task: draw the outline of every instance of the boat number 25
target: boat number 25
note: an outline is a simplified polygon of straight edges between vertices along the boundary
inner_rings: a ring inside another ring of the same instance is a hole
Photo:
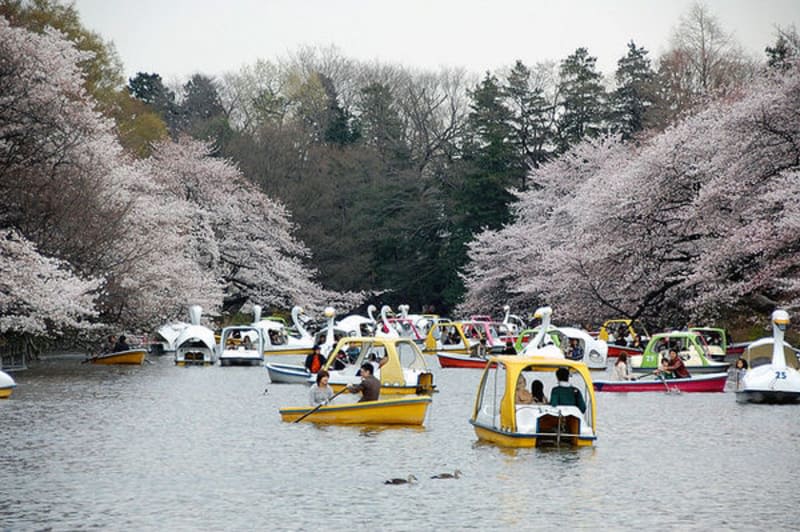
[[[784,371],[776,371],[776,379],[786,379],[786,372]]]

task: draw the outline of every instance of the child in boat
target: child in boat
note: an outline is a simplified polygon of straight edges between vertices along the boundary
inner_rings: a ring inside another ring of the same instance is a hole
[[[329,379],[329,373],[325,370],[321,370],[317,373],[316,380],[316,384],[311,387],[309,394],[309,398],[311,406],[317,406],[321,404],[327,404],[333,395],[333,392],[328,383]]]
[[[531,393],[534,404],[548,404],[548,398],[544,393],[544,389],[543,384],[541,380],[535,379],[531,385]]]
[[[745,359],[741,357],[737,359],[735,366],[735,375],[736,389],[738,390],[741,384],[743,378],[748,369],[748,364]]]

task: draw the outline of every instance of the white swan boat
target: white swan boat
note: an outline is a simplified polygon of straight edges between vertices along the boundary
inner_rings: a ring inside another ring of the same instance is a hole
[[[6,373],[0,370],[0,399],[5,399],[9,398],[12,394],[16,386],[14,379]]]
[[[250,326],[231,326],[223,328],[218,346],[218,356],[221,366],[245,366],[262,365],[264,361],[264,342],[261,329]]]
[[[200,323],[202,310],[198,305],[189,306],[190,323],[180,330],[178,335],[173,342],[175,355],[174,361],[177,366],[194,365],[213,365],[216,360],[216,343],[214,332]]]
[[[777,310],[772,313],[773,335],[773,349],[771,363],[758,366],[747,370],[736,393],[737,402],[750,403],[783,404],[793,404],[800,403],[800,373],[797,369],[797,358],[794,354],[794,360],[788,361],[784,347],[784,333],[790,322],[788,313],[783,310]]]
[[[303,365],[275,363],[273,362],[266,362],[265,367],[272,383],[295,384],[305,384],[313,378],[312,373]],[[326,307],[324,313],[329,322],[325,328],[325,341],[321,345],[321,351],[323,355],[328,355],[333,349],[335,345],[335,330],[334,326],[335,310],[331,307]]]
[[[264,355],[306,355],[311,353],[314,343],[314,338],[305,328],[303,322],[300,318],[303,313],[302,307],[294,306],[292,310],[293,332],[284,323],[271,319],[261,319],[262,306],[254,304],[254,320],[252,327],[260,329],[260,334],[263,338]]]

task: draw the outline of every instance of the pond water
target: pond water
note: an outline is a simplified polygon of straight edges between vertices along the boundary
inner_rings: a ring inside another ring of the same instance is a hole
[[[478,441],[468,420],[481,370],[439,368],[434,357],[427,357],[441,393],[436,393],[423,428],[372,428],[282,423],[279,407],[306,404],[307,388],[301,385],[272,385],[263,367],[175,367],[167,356],[140,367],[87,365],[77,358],[42,361],[14,375],[19,386],[10,400],[0,401],[0,529],[291,530],[350,528],[377,530],[598,528],[627,529],[650,527],[679,530],[797,528],[794,505],[799,485],[800,409],[790,406],[737,405],[733,394],[597,394],[598,440],[592,449],[502,449]],[[412,485],[384,485],[384,480],[414,474],[420,481]],[[429,476],[458,469],[463,473],[459,479],[435,480]]]

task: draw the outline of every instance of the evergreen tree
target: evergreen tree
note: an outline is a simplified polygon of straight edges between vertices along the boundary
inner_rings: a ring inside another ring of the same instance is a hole
[[[164,85],[161,76],[156,73],[148,73],[138,72],[135,77],[128,79],[128,90],[132,96],[148,105],[161,116],[173,136],[177,135],[181,124],[180,113],[176,100],[175,93]]]
[[[459,193],[462,198],[460,211],[465,215],[464,223],[470,234],[484,227],[498,227],[508,220],[508,205],[513,198],[506,188],[516,183],[522,168],[522,157],[516,150],[512,139],[515,133],[510,125],[512,114],[504,102],[504,92],[495,76],[487,73],[484,79],[471,93],[471,111],[467,121],[471,137],[464,150],[465,159],[471,162],[474,168],[466,174],[465,182]]]
[[[655,85],[655,73],[647,56],[648,51],[641,47],[637,47],[632,40],[628,45],[628,53],[617,62],[618,66],[615,76],[617,87],[610,97],[610,120],[612,129],[622,135],[623,139],[629,139],[638,132],[648,127],[647,119],[648,111],[655,103],[657,93]]]
[[[508,122],[512,132],[511,142],[521,157],[519,167],[514,169],[520,177],[519,188],[523,190],[527,189],[528,168],[537,168],[552,156],[551,150],[553,141],[552,120],[552,106],[545,100],[542,88],[531,86],[531,70],[518,60],[507,78],[504,92],[511,115]]]
[[[596,58],[589,55],[588,50],[582,46],[560,63],[560,75],[561,113],[558,123],[558,135],[559,149],[563,152],[586,137],[595,137],[601,132],[606,112],[607,95],[601,83],[602,77],[601,73],[596,70]]]
[[[788,70],[800,55],[800,38],[795,28],[785,30],[780,30],[774,46],[765,48],[767,59],[767,63],[770,68],[782,70]]]
[[[379,83],[372,83],[361,90],[362,99],[360,105],[360,121],[362,140],[365,144],[374,147],[377,151],[381,160],[392,168],[406,168],[410,162],[410,151],[405,141],[403,124],[396,107],[393,95],[389,86]]]
[[[342,108],[339,102],[338,94],[332,80],[327,76],[320,74],[320,79],[327,98],[327,107],[325,121],[324,135],[323,137],[326,142],[336,145],[344,146],[352,143],[358,140],[360,133],[358,128],[349,112]]]
[[[183,87],[184,97],[180,107],[180,129],[198,140],[211,140],[215,143],[213,155],[220,155],[220,151],[230,138],[232,134],[214,79],[200,74],[195,74]]]

